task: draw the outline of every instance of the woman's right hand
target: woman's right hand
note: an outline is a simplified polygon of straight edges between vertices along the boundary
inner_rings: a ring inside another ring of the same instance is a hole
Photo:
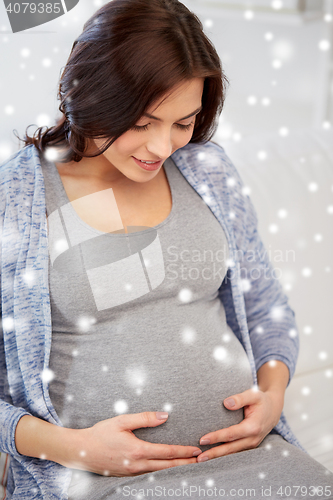
[[[107,476],[134,476],[163,469],[197,462],[196,458],[201,452],[200,448],[192,446],[174,445],[152,443],[138,439],[131,430],[146,427],[155,427],[164,423],[168,419],[168,414],[164,412],[141,412],[143,413],[123,414],[97,423],[91,427],[74,431],[80,433],[79,442],[79,448],[75,446],[77,457],[69,464],[62,464],[72,468],[84,470]]]

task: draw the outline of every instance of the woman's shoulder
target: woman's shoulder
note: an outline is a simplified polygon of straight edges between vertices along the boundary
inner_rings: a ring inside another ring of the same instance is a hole
[[[25,176],[30,170],[31,172],[35,171],[36,165],[40,164],[38,150],[32,143],[22,148],[13,154],[6,160],[0,164],[0,174],[1,184],[14,174],[20,174],[24,169]]]
[[[227,177],[236,176],[238,181],[239,175],[234,165],[226,153],[223,146],[213,141],[208,141],[201,143],[188,143],[187,145],[173,153],[172,158],[179,164],[188,166],[194,173],[199,172],[214,173],[212,172],[222,173]]]

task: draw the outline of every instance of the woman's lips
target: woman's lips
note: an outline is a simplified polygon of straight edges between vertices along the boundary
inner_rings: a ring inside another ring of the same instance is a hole
[[[162,165],[163,161],[164,160],[157,161],[159,162],[151,163],[152,164],[145,163],[134,157],[133,158],[138,165],[142,168],[146,170],[152,171],[156,170]],[[147,161],[149,161],[148,159]]]

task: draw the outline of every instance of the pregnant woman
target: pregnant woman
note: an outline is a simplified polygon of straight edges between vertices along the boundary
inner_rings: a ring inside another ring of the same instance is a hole
[[[102,6],[86,23],[71,52],[60,81],[59,92],[61,119],[47,131],[40,129],[0,168],[1,290],[2,330],[0,347],[1,375],[0,450],[10,455],[7,489],[7,499],[91,500],[156,497],[200,498],[207,496],[294,498],[331,498],[332,474],[307,454],[290,429],[283,413],[284,392],[294,374],[299,344],[294,316],[257,232],[256,213],[238,173],[220,146],[210,141],[223,105],[227,83],[216,51],[204,33],[199,19],[177,0],[115,0]]]

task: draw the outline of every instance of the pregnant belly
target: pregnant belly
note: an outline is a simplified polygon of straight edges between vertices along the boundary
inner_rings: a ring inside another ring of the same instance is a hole
[[[229,396],[249,389],[253,384],[251,370],[245,351],[232,331],[227,326],[224,334],[214,338],[225,339],[218,343],[201,336],[197,338],[195,343],[183,343],[181,347],[170,338],[161,339],[159,343],[153,338],[137,338],[129,343],[113,341],[112,349],[106,349],[105,341],[94,341],[94,350],[88,342],[79,346],[79,355],[73,358],[69,373],[56,366],[52,367],[59,376],[50,384],[50,397],[65,427],[76,428],[90,427],[99,421],[114,417],[123,413],[137,413],[147,411],[168,411],[169,417],[167,421],[156,427],[139,428],[132,431],[138,438],[154,443],[176,444],[197,446],[201,437],[207,433],[239,423],[243,420],[243,409],[232,411],[224,407],[223,400]],[[216,445],[199,446],[204,450]],[[53,360],[62,359],[59,353]]]
[[[155,366],[156,371],[149,396],[143,407],[139,404],[136,408],[140,411],[151,410],[168,411],[169,416],[166,422],[157,427],[151,428],[141,428],[133,431],[138,438],[156,443],[179,444],[197,446],[200,439],[204,434],[240,423],[244,419],[243,409],[232,411],[225,408],[222,401],[229,396],[246,390],[252,387],[253,383],[250,365],[244,349],[232,332],[228,345],[218,345],[210,349],[206,347],[202,353],[196,349],[184,356],[184,352],[176,354],[173,360],[164,359],[165,366],[159,368]],[[213,446],[199,446],[203,451]]]

